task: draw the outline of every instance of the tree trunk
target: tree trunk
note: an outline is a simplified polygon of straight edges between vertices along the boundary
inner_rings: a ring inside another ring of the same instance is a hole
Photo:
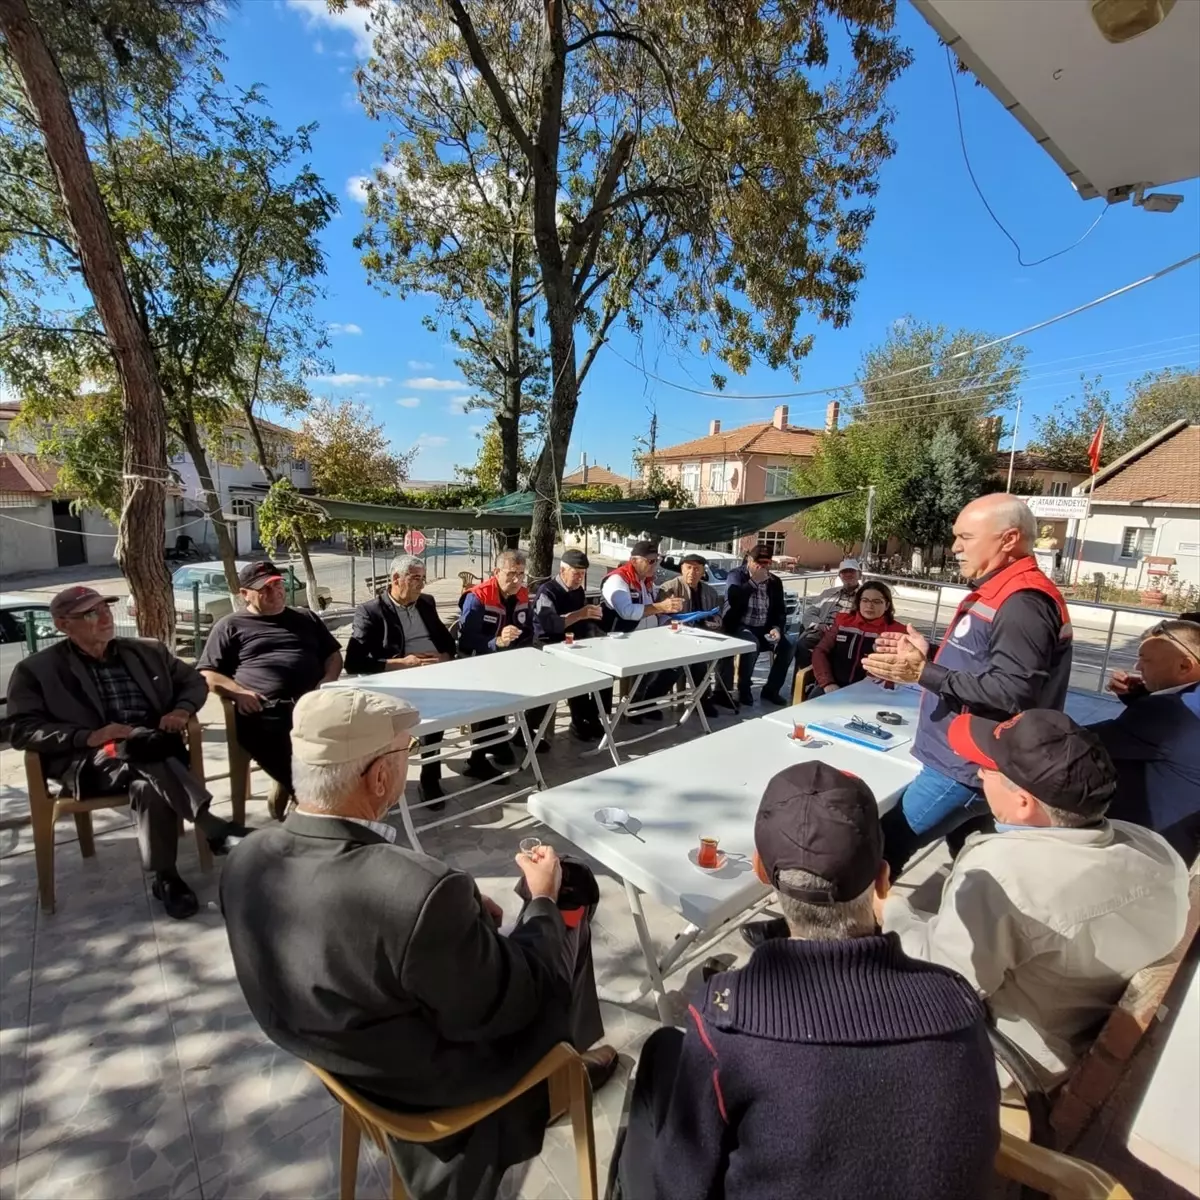
[[[0,25],[39,125],[79,250],[83,276],[97,307],[121,384],[124,400],[122,505],[116,550],[118,563],[129,583],[136,606],[139,634],[173,644],[175,610],[169,574],[165,562],[165,503],[170,475],[166,455],[165,414],[152,345],[132,302],[118,247],[88,156],[85,143],[62,74],[25,0],[0,0]]]
[[[317,583],[314,567],[306,540],[297,532],[293,531],[291,539],[292,545],[300,555],[306,578],[306,583],[309,606],[314,612],[319,610]],[[275,484],[277,477],[270,463],[260,428],[249,404],[243,406],[243,411],[255,445],[257,460],[269,485]]]
[[[218,555],[222,563],[227,582],[236,607],[240,606],[240,586],[236,561],[236,548],[222,513],[219,495],[215,486],[207,459],[206,451],[196,426],[191,422],[183,422],[180,432],[196,469],[203,496],[205,508],[213,525],[218,544]]]
[[[510,273],[510,296],[506,334],[505,355],[508,371],[505,381],[504,401],[495,416],[501,447],[501,492],[506,495],[515,492],[519,485],[520,447],[520,423],[522,408],[523,385],[521,356],[520,311],[515,293],[519,290],[519,280],[514,279],[515,266]],[[517,548],[519,541],[519,528],[503,530],[503,548]]]

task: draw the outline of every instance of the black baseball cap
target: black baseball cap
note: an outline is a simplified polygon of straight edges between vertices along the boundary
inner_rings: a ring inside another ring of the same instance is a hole
[[[560,560],[563,565],[573,568],[582,569],[587,569],[590,565],[588,557],[582,550],[576,549],[569,549],[564,551]]]
[[[1045,804],[1084,816],[1100,817],[1104,813],[1117,787],[1116,769],[1098,734],[1080,726],[1062,711],[1033,708],[1000,723],[962,713],[951,722],[947,736],[952,749],[963,758],[985,768],[995,770]]]
[[[240,587],[247,589],[257,590],[269,583],[283,578],[283,574],[277,566],[269,560],[261,560],[244,565],[239,572],[238,579]]]
[[[690,553],[683,556],[680,560],[681,565],[690,563],[705,566],[707,565],[707,559],[703,556],[697,553]]]
[[[647,557],[658,554],[658,543],[652,540],[643,539],[635,542],[630,551],[630,557]]]
[[[771,546],[763,542],[754,545],[746,557],[752,561],[757,563],[762,562],[772,562],[774,555]]]
[[[876,799],[865,781],[817,760],[788,767],[768,781],[755,820],[755,846],[766,876],[777,891],[802,901],[817,904],[843,903],[861,896],[876,878],[883,859],[883,841]],[[790,888],[779,884],[780,872],[800,869],[823,880],[823,886],[808,889]]]

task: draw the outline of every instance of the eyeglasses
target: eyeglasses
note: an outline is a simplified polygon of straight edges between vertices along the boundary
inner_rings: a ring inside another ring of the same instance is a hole
[[[66,619],[83,621],[89,623],[96,623],[102,620],[104,614],[108,613],[111,615],[110,610],[108,605],[102,605],[82,613],[74,615]]]
[[[1165,620],[1147,630],[1145,638],[1163,637],[1171,641],[1191,660],[1200,663],[1200,655],[1176,636],[1167,630]]]
[[[376,763],[389,756],[394,754],[405,753],[411,753],[420,746],[420,739],[414,736],[410,738],[408,745],[383,752],[370,760],[360,773],[360,778],[365,776]]]

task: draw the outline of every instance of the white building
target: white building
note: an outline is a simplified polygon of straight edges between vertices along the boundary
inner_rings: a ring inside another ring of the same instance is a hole
[[[1173,577],[1182,586],[1200,587],[1200,425],[1181,420],[1168,426],[1098,473],[1083,539],[1078,578],[1085,581],[1098,572],[1124,588],[1144,588],[1165,584],[1169,589]],[[1090,483],[1075,486],[1074,496],[1088,496]]]
[[[102,513],[91,508],[75,512],[74,498],[58,491],[55,467],[35,459],[33,442],[11,424],[19,414],[19,403],[0,403],[0,577],[85,564],[111,564],[115,558],[116,529]],[[221,446],[212,445],[210,467],[224,514],[236,522],[237,552],[245,555],[260,547],[255,503],[267,490],[264,476],[253,456],[249,430],[231,424],[224,432]],[[167,545],[173,546],[180,533],[216,553],[216,534],[204,511],[198,477],[190,456],[182,453],[171,460],[179,482],[166,502]],[[297,488],[307,489],[312,485],[307,464],[292,457],[292,430],[260,419],[260,425],[277,473],[290,479]]]

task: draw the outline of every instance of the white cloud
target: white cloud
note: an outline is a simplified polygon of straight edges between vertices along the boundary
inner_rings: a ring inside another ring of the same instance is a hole
[[[371,386],[381,387],[391,382],[390,377],[365,375],[353,373],[337,373],[309,377],[316,383],[323,383],[335,387]]]
[[[286,0],[287,7],[300,15],[305,24],[310,30],[326,27],[352,35],[357,56],[367,58],[372,50],[372,33],[369,26],[369,12],[350,2],[341,12],[331,12],[325,0]]]
[[[476,434],[484,432],[488,428],[487,424],[473,424],[468,427],[469,431]]]
[[[431,362],[419,360],[408,360],[407,365],[410,369],[415,371],[428,370],[433,368],[434,364]]]
[[[469,390],[469,386],[465,381],[459,380],[442,379],[428,376],[405,379],[404,386],[413,390],[428,391],[455,391],[459,392]]]
[[[421,433],[415,442],[418,447],[436,447],[446,445],[450,439],[444,436]]]
[[[362,175],[350,176],[345,185],[345,190],[347,197],[359,204],[365,205],[367,201],[367,191],[370,180],[368,176]]]
[[[411,409],[418,407],[421,402],[419,397],[410,396],[399,398],[396,403],[401,407]]]
[[[452,397],[448,400],[445,406],[445,410],[449,413],[455,415],[463,415],[467,410],[467,405],[470,397],[464,395]]]
[[[330,334],[335,336],[342,335],[361,335],[362,331],[361,327],[354,323],[350,323],[330,322],[327,327]]]

